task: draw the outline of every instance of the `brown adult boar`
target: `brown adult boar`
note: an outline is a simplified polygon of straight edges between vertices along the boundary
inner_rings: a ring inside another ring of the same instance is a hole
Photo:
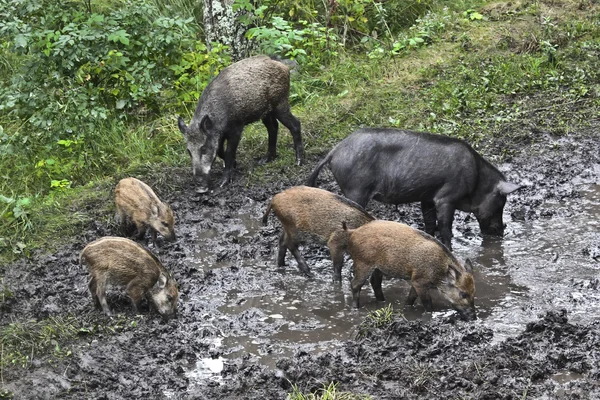
[[[115,189],[115,200],[117,212],[117,216],[120,221],[122,231],[126,233],[131,225],[135,225],[136,229],[135,235],[139,239],[143,239],[148,228],[149,228],[154,246],[156,246],[156,233],[158,232],[162,235],[169,241],[175,241],[176,237],[174,230],[174,217],[173,212],[169,205],[162,202],[148,185],[138,179],[130,177],[120,180]]]
[[[351,228],[356,228],[374,220],[364,209],[354,202],[343,197],[321,189],[304,186],[296,186],[288,189],[275,195],[268,206],[263,218],[263,223],[266,225],[271,209],[282,223],[283,229],[279,240],[278,267],[285,266],[285,256],[288,248],[296,259],[300,270],[307,275],[311,275],[310,269],[298,250],[298,244],[311,241],[321,244],[327,244],[335,231],[340,230],[343,221]],[[333,281],[341,281],[341,271],[344,259],[344,253],[332,255],[334,271]]]
[[[178,297],[178,290],[175,281],[170,274],[153,254],[140,245],[129,239],[117,237],[104,237],[86,245],[80,256],[80,263],[87,265],[91,278],[88,285],[92,297],[97,308],[102,308],[106,315],[113,315],[107,303],[105,294],[107,285],[112,285],[125,287],[136,312],[138,312],[140,303],[144,296],[165,319],[170,317],[176,312]]]
[[[278,120],[291,131],[296,154],[296,161],[299,166],[302,161],[304,152],[302,143],[300,122],[291,112],[289,103],[290,79],[289,68],[281,62],[272,59],[266,56],[254,56],[234,63],[221,71],[207,86],[202,93],[191,121],[187,126],[182,118],[178,117],[178,126],[186,141],[188,152],[191,158],[193,175],[197,184],[196,191],[203,194],[209,190],[209,176],[212,165],[217,155],[224,160],[225,166],[220,186],[224,186],[230,181],[235,163],[237,149],[245,125],[261,119],[268,132],[268,152],[263,161],[267,162],[275,159],[278,130]],[[224,150],[224,142],[228,143]]]
[[[457,310],[463,319],[472,320],[476,318],[474,299],[475,290],[471,262],[467,259],[463,266],[446,247],[430,235],[401,223],[377,220],[356,229],[349,229],[344,225],[342,230],[338,231],[330,241],[330,249],[334,258],[348,251],[354,263],[354,278],[351,283],[354,304],[358,309],[360,292],[363,285],[370,276],[373,289],[378,301],[384,301],[381,285],[382,275],[410,280],[411,288],[406,303],[412,306],[418,296],[427,311],[433,310],[430,290],[435,289]]]

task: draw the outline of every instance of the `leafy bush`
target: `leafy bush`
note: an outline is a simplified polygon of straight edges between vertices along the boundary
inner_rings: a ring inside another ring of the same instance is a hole
[[[161,16],[156,7],[139,0],[129,1],[126,7],[101,13],[90,13],[83,2],[56,2],[52,0],[23,0],[19,2],[0,0],[0,32],[1,52],[8,48],[22,60],[21,67],[0,89],[0,169],[11,169],[11,184],[17,193],[25,192],[30,187],[48,189],[66,189],[73,183],[84,184],[92,166],[96,172],[102,155],[99,146],[107,132],[100,130],[102,126],[119,126],[121,138],[116,137],[117,142],[123,142],[130,123],[185,109],[198,98],[202,88],[217,71],[229,62],[228,57],[220,55],[227,49],[220,47],[207,54],[204,45],[197,40],[191,19]],[[3,121],[11,121],[10,131],[2,128]],[[0,194],[9,189],[0,184]]]

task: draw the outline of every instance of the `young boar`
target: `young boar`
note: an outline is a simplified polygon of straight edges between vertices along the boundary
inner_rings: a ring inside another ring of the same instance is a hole
[[[244,126],[261,119],[268,132],[268,151],[264,161],[268,162],[276,158],[276,147],[278,132],[278,121],[288,128],[292,134],[296,155],[297,165],[301,164],[304,152],[301,136],[301,123],[292,115],[289,104],[290,74],[287,66],[266,56],[255,56],[237,62],[222,70],[208,85],[203,91],[189,126],[179,116],[178,125],[187,143],[187,150],[191,157],[193,173],[197,184],[196,192],[201,193],[207,192],[211,167],[217,155],[225,161],[225,167],[220,186],[224,186],[230,181],[235,162],[236,153]],[[224,141],[227,141],[227,147],[224,151]]]
[[[420,201],[423,214],[426,232],[433,236],[438,225],[442,242],[451,250],[452,225],[456,209],[474,213],[484,234],[502,236],[505,228],[502,218],[503,209],[508,195],[522,187],[507,181],[503,175],[464,141],[446,136],[392,129],[367,128],[357,130],[338,144],[319,164],[308,179],[308,186],[315,186],[319,171],[328,164],[344,195],[364,207],[372,199],[394,205]]]
[[[115,200],[117,212],[117,217],[120,222],[122,231],[127,232],[129,227],[133,224],[136,228],[136,235],[138,239],[143,239],[147,229],[149,227],[154,246],[156,247],[156,233],[158,232],[164,236],[168,241],[175,241],[176,238],[174,230],[174,217],[173,212],[169,205],[162,202],[148,185],[141,181],[135,178],[125,178],[118,183],[115,189]]]
[[[336,232],[330,240],[330,249],[333,258],[348,251],[353,261],[354,278],[351,283],[354,305],[358,308],[361,288],[369,276],[377,300],[384,301],[381,285],[383,275],[410,280],[411,288],[406,303],[412,306],[418,296],[427,311],[432,311],[432,301],[429,290],[436,289],[459,313],[464,320],[472,320],[476,318],[474,302],[475,287],[470,259],[462,266],[447,248],[430,235],[400,223],[377,220],[356,229],[349,229],[344,225],[342,230]]]
[[[105,294],[107,285],[125,286],[136,313],[138,312],[141,300],[144,296],[164,318],[169,318],[176,312],[178,297],[178,290],[175,281],[170,274],[153,254],[137,243],[126,238],[114,237],[105,237],[88,244],[83,250],[80,256],[80,263],[87,265],[91,278],[88,285],[92,297],[97,308],[102,308],[106,315],[113,315],[107,303]]]
[[[302,186],[296,186],[288,189],[275,195],[268,206],[262,222],[266,225],[271,209],[282,223],[283,229],[279,240],[278,267],[285,266],[285,256],[288,248],[296,259],[300,270],[310,276],[310,270],[298,249],[298,244],[309,241],[327,245],[335,231],[340,230],[343,222],[352,228],[356,228],[374,220],[364,209],[355,203],[343,197],[321,189]],[[344,256],[343,252],[332,257],[334,270],[333,280],[340,282]]]

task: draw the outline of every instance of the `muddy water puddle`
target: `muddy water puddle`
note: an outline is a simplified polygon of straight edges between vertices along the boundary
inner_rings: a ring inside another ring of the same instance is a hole
[[[200,360],[186,372],[190,380],[199,383],[214,379],[228,359],[246,357],[275,369],[278,360],[292,356],[299,350],[316,353],[339,346],[346,340],[354,337],[360,324],[369,313],[389,303],[393,304],[395,310],[402,310],[405,318],[427,320],[452,313],[448,311],[425,313],[418,301],[415,308],[402,306],[410,288],[405,281],[384,279],[383,288],[387,303],[377,303],[367,283],[361,294],[361,310],[354,310],[351,305],[352,296],[349,285],[351,261],[347,259],[343,271],[343,283],[331,283],[332,267],[325,251],[322,260],[308,259],[306,247],[301,250],[316,276],[311,281],[299,275],[295,262],[289,252],[286,258],[289,265],[283,270],[275,268],[276,238],[271,242],[271,255],[249,259],[238,256],[221,262],[219,252],[212,251],[224,237],[246,243],[261,232],[260,207],[256,205],[231,216],[231,224],[212,228],[198,233],[199,252],[191,258],[204,270],[236,266],[240,270],[249,269],[249,280],[264,281],[264,288],[249,291],[244,288],[227,287],[219,294],[208,294],[223,319],[244,315],[259,320],[264,330],[233,329],[214,346],[222,353],[216,360]],[[455,230],[454,251],[459,259],[471,258],[475,263],[476,299],[479,320],[475,322],[494,330],[494,341],[500,341],[521,331],[526,323],[535,319],[539,313],[550,309],[567,308],[573,321],[585,321],[600,313],[600,296],[599,292],[600,258],[593,258],[600,240],[600,184],[579,186],[580,197],[566,201],[542,202],[539,219],[527,220],[511,218],[510,207],[505,210],[506,232],[503,240],[478,237],[479,228],[474,220],[466,224],[471,235],[464,235]],[[279,223],[273,218],[271,224],[279,231]],[[209,301],[205,296],[187,301]]]

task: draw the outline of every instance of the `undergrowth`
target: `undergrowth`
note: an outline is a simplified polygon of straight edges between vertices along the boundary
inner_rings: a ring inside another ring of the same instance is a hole
[[[489,137],[510,138],[506,147],[491,160],[496,161],[516,150],[519,142],[537,140],[541,134],[567,135],[587,125],[599,112],[600,74],[595,62],[600,51],[599,5],[565,0],[505,3],[458,2],[423,3],[424,8],[414,14],[410,23],[385,29],[388,19],[363,1],[358,8],[344,9],[348,19],[332,19],[334,28],[328,40],[337,35],[334,48],[300,32],[304,23],[325,25],[320,16],[309,16],[303,8],[281,9],[286,3],[264,3],[267,8],[252,8],[254,23],[263,23],[263,37],[252,37],[264,45],[271,43],[282,51],[305,50],[296,54],[299,64],[292,77],[291,100],[293,113],[301,120],[307,158],[316,159],[355,129],[364,126],[388,126],[441,133],[468,140],[476,148]],[[60,37],[42,39],[52,57],[42,60],[61,73],[62,82],[51,82],[56,88],[68,81],[76,95],[83,88],[102,91],[103,105],[87,103],[84,115],[64,103],[65,109],[80,115],[65,117],[51,108],[36,114],[35,119],[13,118],[14,114],[26,116],[27,108],[18,108],[19,101],[0,110],[0,259],[6,262],[53,242],[58,225],[65,222],[66,228],[58,230],[63,241],[77,232],[75,228],[94,219],[83,209],[73,218],[69,199],[96,198],[87,194],[99,182],[107,202],[118,177],[146,174],[158,169],[189,167],[184,141],[175,124],[177,113],[189,120],[199,95],[210,78],[229,62],[226,47],[207,52],[202,42],[188,38],[194,28],[179,19],[177,7],[190,7],[186,2],[135,1],[129,12],[139,16],[139,23],[155,18],[138,34],[152,36],[152,40],[166,40],[167,31],[157,21],[175,25],[176,53],[156,59],[155,75],[140,76],[141,84],[156,92],[140,92],[131,79],[112,78],[144,73],[135,66],[148,56],[136,53],[138,39],[125,28],[133,23],[126,20],[125,12],[94,2],[92,11],[123,25],[125,34],[105,37],[125,64],[112,70],[96,69],[110,61],[110,48],[89,55],[77,64],[73,54],[60,55],[60,48],[69,49]],[[238,163],[243,167],[245,184],[267,183],[283,174],[294,176],[305,171],[294,167],[294,152],[290,133],[280,126],[279,158],[269,165],[256,166],[254,160],[263,155],[267,146],[266,130],[260,122],[246,127],[238,152]],[[40,56],[31,52],[32,36],[7,36],[8,30],[18,28],[6,22],[0,29],[0,50],[7,61],[0,63],[2,79],[12,88],[22,69]],[[94,21],[97,16],[84,14],[72,29],[89,30],[91,35],[109,35]],[[38,123],[54,116],[59,115],[58,123],[41,129]],[[289,22],[278,28],[268,23],[276,15]],[[57,107],[56,97],[34,100]],[[275,43],[284,33],[294,35],[294,40]],[[51,96],[67,96],[68,91],[56,89]],[[366,35],[375,23],[379,36]],[[76,46],[84,46],[84,36],[74,41]],[[8,98],[24,99],[22,91]],[[327,58],[318,61],[311,52]],[[73,61],[75,70],[64,69]],[[151,88],[156,77],[160,87]],[[100,81],[104,86],[88,86]],[[123,6],[118,0],[112,6]]]

